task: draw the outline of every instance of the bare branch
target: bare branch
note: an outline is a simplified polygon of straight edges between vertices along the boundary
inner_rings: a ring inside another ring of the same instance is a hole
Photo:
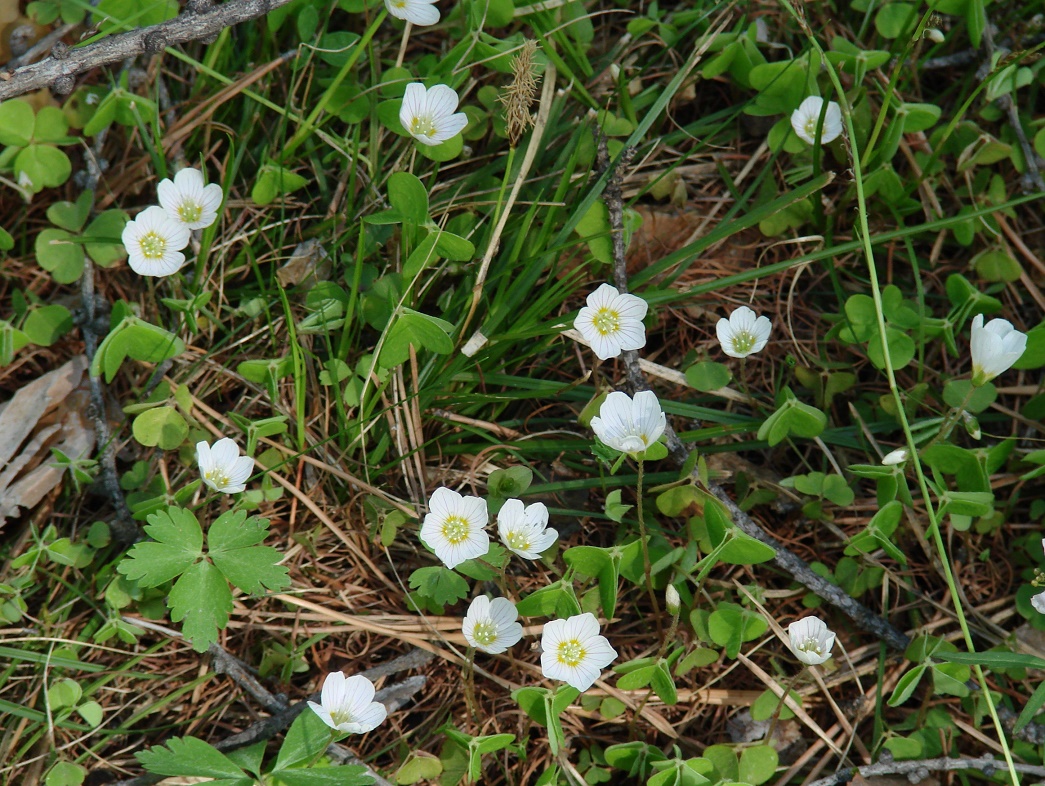
[[[167,22],[107,37],[94,43],[66,49],[59,59],[52,48],[52,56],[38,63],[0,71],[0,101],[49,86],[61,93],[70,91],[75,76],[94,68],[146,53],[158,53],[171,46],[209,37],[232,25],[258,18],[272,10],[287,4],[291,0],[231,0],[225,4],[200,12],[189,11]]]
[[[883,759],[879,763],[864,767],[844,769],[832,775],[813,782],[810,786],[838,786],[849,783],[859,775],[865,779],[878,776],[905,775],[913,783],[919,783],[927,778],[931,772],[977,770],[990,777],[997,771],[1003,771],[1007,769],[1005,762],[994,759],[989,753],[980,758],[955,758],[943,757],[932,759],[896,761]],[[1019,772],[1038,777],[1045,776],[1045,767],[1017,763],[1014,768]]]

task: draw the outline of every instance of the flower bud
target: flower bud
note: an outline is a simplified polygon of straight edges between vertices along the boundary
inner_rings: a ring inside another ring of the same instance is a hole
[[[677,615],[680,609],[681,601],[679,593],[675,587],[669,584],[665,591],[665,599],[668,611],[673,615]]]
[[[906,448],[898,448],[885,455],[880,462],[886,466],[899,464],[905,462],[908,457],[908,452]]]

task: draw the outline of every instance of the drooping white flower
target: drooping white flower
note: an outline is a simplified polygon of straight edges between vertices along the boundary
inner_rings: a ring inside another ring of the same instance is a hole
[[[488,522],[487,502],[476,496],[464,496],[448,488],[440,487],[433,494],[428,503],[430,512],[426,515],[420,531],[420,538],[448,568],[453,568],[464,561],[482,556],[488,552],[490,540],[485,528]]]
[[[148,276],[168,276],[176,272],[185,263],[185,257],[181,250],[187,246],[191,235],[188,227],[173,220],[161,206],[150,206],[125,225],[122,234],[122,241],[128,253],[128,265],[138,274]]]
[[[390,15],[419,26],[427,26],[436,24],[440,18],[440,13],[434,4],[437,0],[385,0],[385,5]]]
[[[245,489],[245,483],[253,472],[254,459],[248,456],[240,456],[237,444],[231,438],[222,438],[211,446],[205,441],[198,442],[196,446],[198,466],[204,483],[216,491],[229,494],[241,492]]]
[[[369,679],[362,675],[347,677],[341,672],[331,672],[326,676],[321,693],[321,703],[308,701],[309,706],[327,725],[336,730],[354,734],[360,734],[373,730],[387,718],[387,710],[383,703],[374,701],[375,687]]]
[[[824,101],[822,97],[809,95],[791,115],[790,122],[795,132],[801,139],[809,144],[816,144],[816,131]],[[841,107],[837,102],[829,101],[822,129],[821,144],[829,143],[841,135],[843,130]]]
[[[906,461],[908,457],[908,450],[905,448],[897,448],[884,456],[881,460],[882,465],[890,466],[900,464]]]
[[[214,223],[223,198],[222,186],[213,183],[205,186],[202,172],[193,168],[184,168],[175,175],[174,180],[164,179],[158,184],[157,193],[160,205],[175,222],[182,224],[191,230],[203,229]]]
[[[425,145],[436,146],[460,133],[468,123],[467,117],[464,113],[456,112],[459,102],[457,92],[448,86],[440,84],[427,89],[421,83],[411,83],[406,89],[400,113],[400,121],[406,131],[418,141]]]
[[[522,625],[517,622],[518,613],[514,604],[505,598],[499,597],[492,600],[485,595],[477,596],[471,603],[463,621],[462,631],[469,646],[490,654],[501,654],[521,640],[523,633]]]
[[[581,691],[587,690],[601,674],[601,670],[612,662],[617,657],[617,653],[606,638],[600,634],[599,624],[592,613],[578,615],[545,623],[541,640],[541,664],[544,677],[565,682]]]
[[[614,286],[603,284],[586,297],[586,306],[581,308],[574,322],[574,326],[584,337],[600,360],[618,357],[623,350],[636,350],[644,347],[646,342],[645,329],[642,322],[648,310],[648,304],[640,297],[630,294],[621,294]]]
[[[814,616],[809,616],[791,623],[788,628],[791,649],[799,660],[808,665],[820,665],[829,659],[835,640],[835,635],[822,620]]]
[[[508,499],[497,514],[498,532],[500,539],[509,550],[524,559],[535,560],[554,543],[558,535],[557,531],[547,527],[549,516],[547,508],[543,503],[538,502],[525,506],[520,499]]]
[[[996,318],[984,325],[984,316],[979,314],[972,319],[970,344],[973,370],[972,384],[978,386],[982,385],[1009,369],[1024,353],[1027,343],[1027,335],[1017,330],[1009,321]]]
[[[753,310],[743,305],[734,310],[729,317],[720,319],[716,326],[717,336],[724,352],[731,357],[744,358],[761,350],[767,345],[773,323],[765,316],[757,316]]]
[[[618,390],[610,393],[602,403],[598,416],[592,418],[591,427],[600,440],[605,444],[623,453],[635,454],[643,452],[659,439],[666,427],[666,417],[655,394],[650,391],[640,391],[632,398]]]

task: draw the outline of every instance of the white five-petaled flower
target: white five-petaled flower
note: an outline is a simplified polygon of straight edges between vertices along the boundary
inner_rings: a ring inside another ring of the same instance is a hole
[[[462,633],[470,646],[489,654],[501,654],[518,642],[523,634],[522,626],[517,622],[518,612],[512,602],[502,597],[491,600],[485,594],[477,597],[471,602],[463,622]]]
[[[461,112],[456,112],[459,102],[457,92],[448,86],[440,84],[427,89],[421,83],[412,83],[406,88],[400,113],[400,121],[407,133],[423,144],[430,146],[436,146],[460,133],[468,123],[467,116]]]
[[[347,677],[341,672],[331,672],[326,676],[321,693],[321,704],[310,701],[307,703],[327,725],[338,731],[356,734],[364,733],[373,730],[387,718],[387,710],[383,703],[374,701],[375,687],[369,679],[362,675]]]
[[[592,613],[578,615],[545,623],[541,640],[541,666],[545,677],[562,681],[581,691],[587,690],[600,675],[602,669],[607,666],[617,657],[617,653],[606,638],[600,634],[599,624]]]
[[[624,350],[636,350],[644,347],[646,342],[645,329],[642,322],[648,310],[648,304],[640,297],[630,294],[621,294],[614,286],[603,284],[586,297],[586,306],[581,308],[574,322],[574,326],[583,336],[601,361],[616,357]]]
[[[555,529],[548,528],[549,513],[546,506],[539,502],[525,506],[521,500],[509,499],[503,505],[497,515],[497,526],[500,539],[509,550],[524,559],[535,560],[556,541],[558,533]]]
[[[890,466],[900,464],[906,461],[908,457],[908,450],[905,448],[897,448],[884,456],[881,460],[882,465]]]
[[[790,122],[795,132],[801,139],[809,144],[816,144],[816,132],[824,101],[820,96],[808,96],[791,115]],[[843,130],[842,117],[840,105],[836,102],[830,100],[825,114],[820,141],[823,145],[829,143],[841,135]]]
[[[761,350],[766,346],[770,335],[772,324],[767,316],[757,316],[753,310],[745,306],[741,306],[733,311],[728,318],[721,318],[716,325],[717,336],[724,352],[731,357],[744,358]]]
[[[482,556],[488,552],[490,540],[485,528],[488,522],[487,502],[476,496],[464,496],[448,488],[440,487],[433,494],[428,503],[430,512],[426,515],[420,531],[420,538],[448,568],[453,568],[464,561]]]
[[[245,489],[245,483],[253,472],[254,459],[248,456],[240,456],[237,444],[231,438],[222,438],[211,446],[205,441],[198,442],[196,446],[198,466],[204,483],[214,490],[229,494],[241,492]]]
[[[165,179],[158,184],[157,191],[159,204],[175,222],[182,224],[191,230],[203,229],[214,223],[223,198],[223,192],[220,185],[214,184],[205,185],[202,173],[194,168],[184,168],[176,174],[173,181]]]
[[[427,26],[436,24],[440,18],[440,11],[434,6],[435,0],[385,0],[386,9],[392,16],[420,26]]]
[[[1024,353],[1027,343],[1027,335],[1015,329],[1009,321],[1002,319],[993,319],[984,326],[984,315],[978,314],[972,319],[970,344],[973,369],[972,384],[978,386],[982,385],[1009,369]]]
[[[592,418],[591,426],[597,437],[605,444],[623,453],[635,454],[643,452],[659,439],[666,427],[666,417],[655,394],[650,391],[640,391],[632,398],[618,390],[610,393],[602,403],[598,416]]]
[[[1040,613],[1045,614],[1045,591],[1034,595],[1030,599],[1033,607]]]
[[[185,263],[185,257],[181,250],[187,246],[191,235],[188,227],[173,220],[162,207],[151,205],[126,224],[123,230],[121,239],[128,253],[128,265],[138,274],[148,276],[167,276],[176,272]]]
[[[808,665],[820,665],[829,659],[835,640],[835,635],[822,620],[814,616],[809,616],[791,623],[788,628],[791,649],[799,660]]]

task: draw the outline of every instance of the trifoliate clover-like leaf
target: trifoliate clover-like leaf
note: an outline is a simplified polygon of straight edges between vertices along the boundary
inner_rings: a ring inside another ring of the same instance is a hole
[[[168,596],[168,604],[171,610],[171,619],[175,622],[183,622],[182,632],[186,639],[191,641],[194,649],[199,652],[206,651],[209,646],[217,640],[218,631],[226,626],[229,615],[233,607],[231,590],[225,577],[218,568],[209,562],[204,561],[193,564],[175,583]]]
[[[256,545],[266,538],[269,523],[267,519],[254,516],[247,518],[245,511],[227,511],[213,522],[208,532],[208,554],[213,563],[231,583],[243,590],[255,595],[263,594],[266,590],[278,591],[289,585],[288,569],[278,564],[282,557],[279,551],[270,547]]]
[[[171,508],[149,515],[145,533],[155,541],[136,544],[116,568],[120,573],[146,587],[153,587],[164,583],[187,571],[202,556],[203,532],[197,519],[191,512],[180,508]]]
[[[171,738],[164,746],[156,746],[135,754],[139,761],[146,770],[155,775],[212,778],[212,782],[224,786],[252,786],[255,780],[223,754],[208,743],[193,737]]]

